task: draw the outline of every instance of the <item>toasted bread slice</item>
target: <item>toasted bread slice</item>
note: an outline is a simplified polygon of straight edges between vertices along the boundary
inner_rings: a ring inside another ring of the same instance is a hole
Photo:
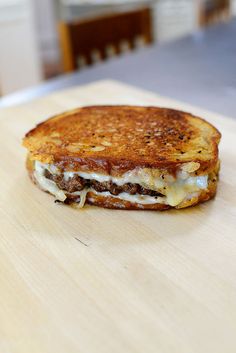
[[[115,106],[95,106],[82,108],[56,116],[40,124],[26,135],[23,143],[29,150],[27,165],[31,178],[40,188],[53,194],[58,200],[68,203],[74,202],[79,203],[79,207],[83,206],[85,202],[109,208],[163,210],[171,207],[182,208],[190,206],[209,199],[215,195],[219,169],[218,150],[218,144],[221,136],[217,129],[204,120],[187,113],[169,109],[149,107]]]
[[[187,113],[174,110],[154,107],[108,106],[94,106],[81,108],[56,116],[40,124],[28,133],[24,139],[23,144],[29,151],[32,159],[47,163],[52,163],[64,170],[78,171],[77,170],[91,171],[113,175],[121,175],[125,172],[138,167],[143,168],[162,168],[174,171],[181,164],[191,162],[199,163],[198,173],[206,172],[214,168],[218,158],[218,143],[220,139],[220,133],[216,128],[204,120]]]

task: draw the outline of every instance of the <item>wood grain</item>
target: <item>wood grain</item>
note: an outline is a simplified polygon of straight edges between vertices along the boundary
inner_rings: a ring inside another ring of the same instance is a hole
[[[7,353],[118,353],[122,352],[201,353],[234,353],[236,345],[236,192],[235,184],[236,121],[178,102],[111,81],[102,81],[90,85],[57,93],[21,106],[0,110],[1,143],[0,176],[1,195],[0,204],[0,353]],[[213,123],[223,134],[220,150],[222,165],[218,194],[214,200],[193,208],[179,211],[149,212],[108,210],[87,206],[82,212],[63,205],[55,205],[51,196],[40,191],[29,181],[24,164],[26,152],[20,145],[22,136],[37,123],[56,113],[78,106],[93,104],[109,104],[113,103],[155,105],[179,108],[201,116]]]

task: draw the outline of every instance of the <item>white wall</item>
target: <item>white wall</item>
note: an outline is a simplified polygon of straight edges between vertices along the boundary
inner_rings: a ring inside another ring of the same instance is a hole
[[[58,61],[59,55],[58,35],[57,30],[56,10],[55,7],[56,1],[60,0],[34,0],[34,4],[35,22],[37,33],[37,38],[40,50],[41,57],[42,61],[48,63]]]
[[[154,31],[157,42],[163,42],[175,39],[192,32],[197,28],[196,4],[194,0],[158,0],[153,7],[154,19],[154,25],[155,29]]]
[[[236,0],[231,0],[231,5],[232,15],[235,16],[236,16]]]
[[[0,83],[0,94],[8,94],[21,89],[37,84],[41,81],[42,77],[39,53],[36,42],[35,31],[33,21],[31,4],[30,0],[0,0]]]

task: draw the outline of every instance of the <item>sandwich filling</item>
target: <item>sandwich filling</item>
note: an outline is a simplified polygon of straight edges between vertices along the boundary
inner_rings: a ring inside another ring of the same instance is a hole
[[[61,172],[55,165],[43,163],[35,160],[34,169],[34,177],[36,181],[42,189],[51,193],[60,201],[65,202],[71,200],[78,203],[78,207],[82,207],[86,201],[87,193],[91,192],[95,194],[107,197],[114,197],[122,200],[145,205],[150,204],[164,204],[174,207],[185,201],[197,196],[204,190],[208,189],[209,175],[196,175],[195,172],[201,166],[196,162],[184,163],[174,175],[165,170],[143,168],[138,168],[127,172],[119,177],[90,172],[76,171]]]

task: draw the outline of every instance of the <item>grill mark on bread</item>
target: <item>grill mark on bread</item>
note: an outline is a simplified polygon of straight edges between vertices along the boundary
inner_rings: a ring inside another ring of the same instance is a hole
[[[67,180],[65,180],[63,174],[59,175],[51,174],[47,169],[45,172],[45,177],[55,182],[60,189],[64,190],[69,193],[72,193],[78,191],[82,191],[86,187],[91,188],[99,192],[104,192],[108,191],[113,195],[118,195],[123,192],[129,193],[129,194],[133,195],[137,194],[146,195],[157,197],[161,197],[165,195],[158,192],[145,188],[138,184],[127,183],[121,186],[115,184],[110,181],[104,182],[99,182],[93,179],[85,179],[77,175],[75,175]]]

